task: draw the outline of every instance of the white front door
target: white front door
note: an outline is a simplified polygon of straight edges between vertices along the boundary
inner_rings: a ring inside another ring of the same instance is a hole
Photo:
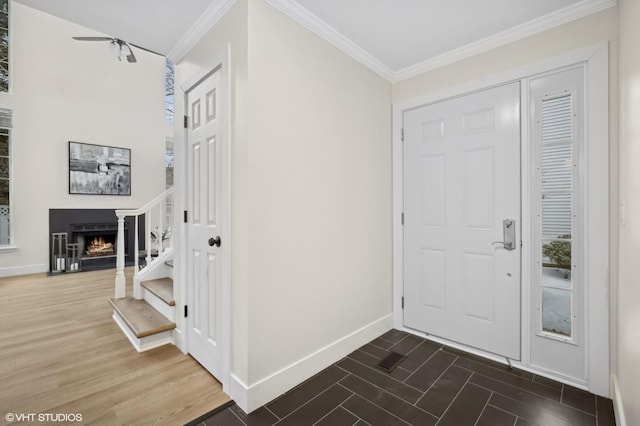
[[[196,360],[221,381],[222,367],[222,344],[223,320],[221,303],[225,254],[224,245],[226,241],[221,193],[222,193],[223,140],[221,136],[222,128],[219,111],[219,99],[220,71],[218,70],[199,82],[187,92],[187,98],[185,106],[188,117],[187,124],[187,235],[188,239],[187,252],[187,278],[188,304],[187,327],[188,351]]]
[[[513,83],[444,101],[405,112],[403,117],[404,139],[404,325],[442,338],[514,359],[520,359],[520,297],[521,289],[520,268],[521,260],[520,225],[521,221],[520,174],[520,84]],[[510,248],[501,243],[511,236],[514,242]]]

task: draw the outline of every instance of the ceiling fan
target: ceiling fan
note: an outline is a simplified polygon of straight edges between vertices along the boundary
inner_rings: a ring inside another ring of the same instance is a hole
[[[73,39],[81,41],[109,41],[109,50],[117,54],[118,60],[121,61],[125,58],[130,63],[136,63],[137,60],[131,48],[132,46],[142,50],[162,56],[164,56],[156,52],[114,37],[72,37]]]

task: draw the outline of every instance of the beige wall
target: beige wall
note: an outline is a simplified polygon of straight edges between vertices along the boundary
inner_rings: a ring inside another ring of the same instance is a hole
[[[391,87],[388,82],[260,0],[250,0],[249,19],[249,259],[250,385],[391,313]]]
[[[248,282],[248,261],[247,182],[247,146],[248,124],[246,95],[248,74],[247,51],[247,0],[238,0],[234,5],[177,65],[175,74],[176,82],[175,117],[184,116],[184,89],[180,87],[196,76],[212,71],[221,55],[226,55],[229,45],[231,52],[231,142],[231,178],[233,187],[231,192],[232,232],[231,276],[232,280],[232,347],[231,372],[246,384],[248,376],[248,308],[247,304]],[[175,161],[175,186],[179,192],[176,211],[185,210],[185,170],[186,160],[184,146],[184,132],[177,119],[174,139]],[[185,276],[184,266],[176,261],[175,275],[179,277]],[[183,248],[180,243],[181,238],[176,238],[175,253],[182,254]],[[181,232],[180,217],[174,228]],[[184,286],[181,297],[186,297]],[[178,304],[187,302],[178,300]]]
[[[16,250],[11,252],[0,252],[0,276],[48,270],[48,253],[49,241],[48,212],[49,208],[134,208],[140,206],[164,190],[164,161],[165,139],[164,112],[164,58],[137,50],[138,64],[120,63],[108,53],[106,44],[84,43],[72,40],[72,36],[102,35],[12,1],[12,55],[11,59],[12,83],[10,94],[0,94],[0,107],[12,109],[14,114],[12,138],[13,192]],[[69,140],[132,148],[132,193],[131,197],[68,195],[68,144]]]
[[[231,44],[232,108],[231,168],[232,178],[232,353],[231,372],[237,382],[251,390],[256,384],[391,313],[391,241],[390,84],[289,19],[263,1],[240,0],[175,68],[179,84],[210,69],[212,57]],[[176,129],[176,182],[184,177],[183,131]],[[296,383],[277,389],[271,387],[248,400],[263,403]],[[182,116],[183,98],[178,94],[176,116]]]
[[[638,255],[640,251],[640,150],[640,106],[640,28],[637,23],[640,12],[640,2],[633,0],[619,0],[620,56],[620,100],[619,104],[620,154],[620,191],[619,198],[626,208],[626,223],[620,225],[619,261],[618,328],[618,361],[615,373],[619,386],[620,396],[628,425],[640,425],[640,282],[638,278],[640,274]]]

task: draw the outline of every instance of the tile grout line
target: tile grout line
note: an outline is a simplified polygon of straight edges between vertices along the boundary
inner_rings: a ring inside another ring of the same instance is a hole
[[[370,424],[361,418],[359,416],[348,409],[342,404],[346,403],[349,400],[354,397],[355,393],[352,392],[352,395],[340,404],[339,407],[340,407],[349,413],[353,415],[357,419],[352,425],[352,426],[356,424],[360,421],[362,421],[366,423],[366,424]]]
[[[565,407],[579,412],[585,414],[595,417],[595,415],[581,409],[574,407],[562,402],[561,400],[556,400],[532,391],[523,388],[513,384],[499,380],[494,377],[481,373],[475,371],[459,365],[457,363],[457,367],[471,372],[474,374],[484,377],[499,383],[505,385],[516,388],[521,391],[526,392],[531,395],[551,401]],[[475,385],[481,387],[490,391],[493,391],[479,384],[473,383]]]
[[[379,338],[382,340],[384,340],[390,343],[392,343],[392,346],[394,346],[399,343],[403,341],[410,336],[408,334],[404,336],[398,342],[394,342],[390,340],[383,338],[385,337],[380,336]],[[385,334],[387,334],[386,332]]]
[[[494,408],[498,410],[514,416],[517,418],[519,418],[519,416],[506,410],[496,406],[488,402],[487,405],[489,405]],[[497,392],[491,390],[492,394],[491,396]],[[483,388],[482,387],[475,384],[473,384],[481,388]]]
[[[334,384],[325,389],[321,392],[316,395],[312,398],[307,401],[303,404],[299,406],[290,413],[283,417],[278,420],[274,425],[276,425],[292,415],[303,407],[307,405],[311,402],[316,399],[321,395],[329,391],[332,387],[336,385],[337,384]],[[353,392],[349,391],[350,392],[353,394]]]
[[[480,384],[474,383],[470,383],[475,386],[488,391],[494,393],[528,407],[541,411],[534,406],[527,402],[515,399],[508,396],[499,392],[494,391]],[[563,421],[568,421],[567,419],[560,417],[557,413],[550,411],[542,411],[545,414]],[[567,408],[573,409],[579,413],[586,414],[592,417],[596,417],[591,414],[581,410],[576,409],[567,405],[559,403],[557,401],[549,400],[555,402]],[[532,395],[542,397],[532,393],[518,387],[519,390],[532,394]],[[503,409],[501,410],[518,417],[515,413],[512,413]],[[496,408],[501,409],[491,404],[490,404]],[[480,373],[472,372],[474,374],[478,374]]]
[[[497,371],[503,373],[508,374],[513,377],[519,379],[525,379],[525,382],[530,382],[534,383],[539,386],[542,386],[552,391],[556,389],[543,383],[537,382],[534,380],[530,380],[525,377],[520,376],[516,374],[497,368],[488,364],[483,363],[470,358],[468,358],[463,355],[461,357],[459,354],[458,358],[463,358],[474,363]],[[500,382],[509,384],[501,380],[497,380],[492,376],[488,376],[483,373],[477,373],[491,378]],[[465,367],[458,365],[461,368],[469,369]],[[536,376],[534,373],[534,377]]]
[[[348,358],[352,360],[357,361],[357,359],[350,356],[352,355],[352,354],[356,352],[360,352],[365,355],[372,358],[377,359],[379,358],[377,356],[365,351],[360,348],[348,354],[345,358]],[[405,368],[398,364],[398,365],[394,368],[402,370],[410,374],[412,373],[412,371]],[[408,355],[407,353],[407,355],[403,355],[403,357],[405,357],[401,362],[401,364]]]
[[[438,421],[436,425],[444,418],[446,414],[453,404],[462,391],[469,382],[475,373],[473,373],[466,381],[464,384],[460,389],[447,407],[443,412]]]
[[[409,351],[405,354],[402,355],[407,356],[412,352],[419,346],[424,342],[420,342]],[[407,335],[407,336],[397,343],[393,345],[390,349],[390,350],[394,347],[399,344],[403,341],[407,339],[408,339],[409,335]]]
[[[287,391],[273,400],[263,405],[265,408],[267,405],[271,405],[274,402],[282,397],[295,391],[312,380],[317,376],[324,372],[325,372],[331,368],[331,367],[336,366],[337,362],[323,369],[311,377],[310,377]]]
[[[564,403],[562,400],[558,401],[554,399],[540,394],[503,381],[499,380],[494,377],[488,376],[485,374],[474,371],[460,365],[456,365],[456,367],[461,368],[465,370],[470,371],[474,374],[481,376],[510,387],[515,388],[521,391],[537,397],[542,398],[560,405],[563,407],[571,409],[583,414],[586,414],[592,417],[597,417],[598,413],[596,408],[596,414],[592,414],[588,412]],[[475,385],[489,391],[494,392],[494,391],[477,383],[472,383]],[[519,402],[530,406],[531,404],[526,403],[519,400],[508,397],[509,398]],[[499,392],[495,392],[501,395],[506,396]]]
[[[361,377],[351,373],[355,377],[374,387],[404,403],[417,409],[437,419],[439,418],[432,413],[420,407],[418,407],[413,404],[377,385]],[[350,390],[345,386],[341,383],[346,377],[338,381],[338,384],[347,389],[354,394],[363,397],[362,395],[359,395],[355,392]],[[377,406],[379,405],[372,402],[368,401]]]
[[[357,350],[352,352],[346,356],[344,357],[354,361],[359,362],[357,358],[352,357],[351,355],[356,352],[360,352],[362,354],[374,359],[374,360],[378,360],[380,359],[376,356],[366,352],[359,349]],[[410,373],[410,371],[403,368],[398,365],[396,365],[394,369],[400,369],[405,371],[406,372]],[[390,375],[390,371],[376,369],[374,368],[377,371],[383,372]],[[372,367],[374,366],[370,366],[368,367]],[[389,376],[392,377],[394,376]]]
[[[364,400],[377,407],[381,410],[398,419],[404,423],[410,426],[412,426],[412,425],[403,419],[391,412],[375,403],[371,401],[367,401],[364,397],[350,390],[340,383],[337,384],[350,392],[351,392]]]
[[[435,352],[418,367],[401,383],[403,383],[408,386],[412,386],[406,383],[407,379],[408,380],[419,370],[437,354],[440,352],[446,352],[441,347]],[[452,363],[459,358],[458,355],[448,353],[456,358],[452,362]]]
[[[413,404],[417,408],[421,408],[417,406],[417,403],[425,397],[425,396],[429,391],[437,382],[454,364],[458,358],[456,355],[456,359],[453,360],[447,367],[435,380],[429,387],[426,391],[424,391],[422,396]]]
[[[426,343],[427,341],[427,340],[423,338],[423,341],[417,345],[406,354],[406,356],[408,356],[413,352],[420,346]],[[435,351],[434,354],[441,350],[443,350],[443,345],[440,345],[438,349],[438,350]]]
[[[268,409],[267,405],[262,406],[270,413],[274,415],[274,416],[277,420],[277,421],[281,420],[279,416],[269,408]]]
[[[378,338],[379,339],[383,340],[386,342],[391,344],[392,345],[387,348],[385,348],[381,346],[375,344],[374,341],[369,342],[368,344],[370,344],[375,347],[386,351],[389,351],[390,348],[395,345],[393,342],[388,341],[384,339]]]
[[[348,358],[351,360],[365,367],[370,370],[383,375],[388,378],[393,380],[418,392],[422,393],[423,391],[413,386],[395,378],[389,375],[385,375],[380,371],[373,368],[357,360],[355,360],[351,358]],[[354,374],[347,370],[346,369],[350,374]],[[358,376],[356,375],[356,377],[360,377]]]
[[[339,406],[347,412],[353,415],[357,419],[352,425],[352,426],[356,424],[360,421],[361,421],[367,424],[367,425],[371,425],[370,424],[356,414],[349,410],[345,407],[342,405],[352,398],[355,394],[355,393],[348,398],[339,405]]]
[[[314,426],[316,425],[332,413],[336,411],[339,407],[340,408],[342,407],[339,405],[335,407],[322,417],[312,424],[312,426]],[[351,398],[351,396],[347,399],[347,400]]]
[[[489,401],[494,392],[492,391],[488,398],[487,399],[483,408],[478,416],[478,417],[474,423],[474,426],[477,426],[478,421],[479,421],[483,414],[489,404]]]
[[[229,408],[226,409],[229,410],[240,422],[246,426],[247,426],[247,423],[244,422],[235,412],[236,411],[234,411]]]

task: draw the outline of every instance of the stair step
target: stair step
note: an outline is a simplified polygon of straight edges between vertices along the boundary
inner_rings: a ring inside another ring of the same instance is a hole
[[[130,297],[116,299],[110,298],[109,301],[113,307],[133,332],[137,338],[149,336],[176,328],[176,324],[167,319],[144,300],[137,300]]]
[[[170,306],[175,306],[175,301],[173,297],[173,280],[170,278],[164,278],[158,279],[144,281],[140,284],[161,299]]]

